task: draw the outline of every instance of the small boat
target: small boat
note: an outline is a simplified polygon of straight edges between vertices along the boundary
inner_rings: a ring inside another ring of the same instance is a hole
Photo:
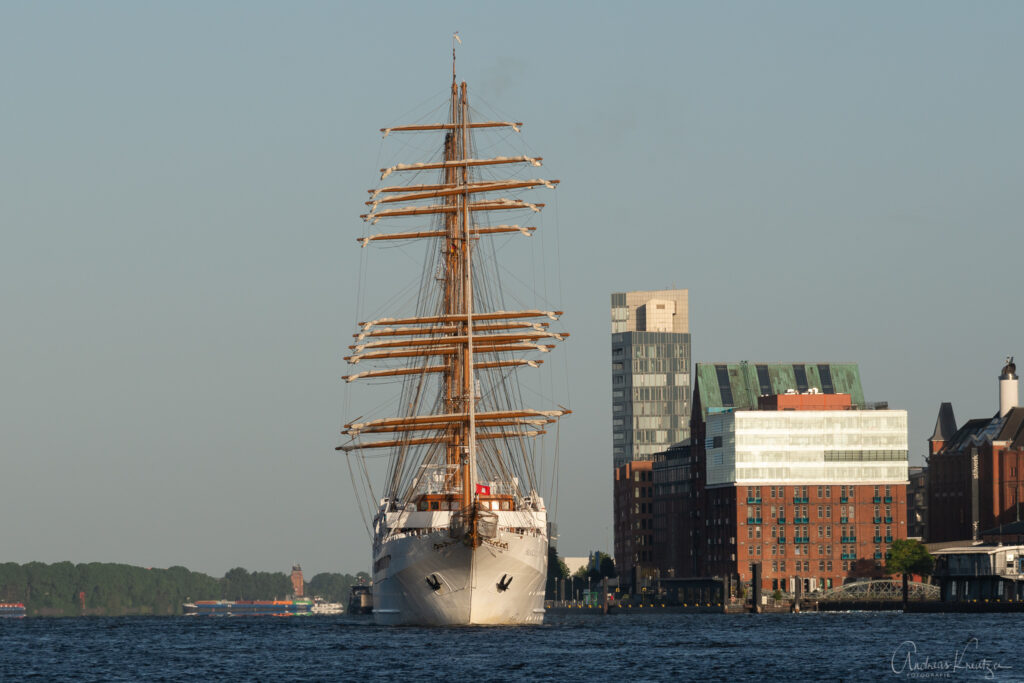
[[[183,609],[186,615],[223,616],[281,616],[304,615],[312,614],[313,600],[306,598],[297,598],[286,600],[259,600],[251,601],[241,600],[237,601],[221,600],[200,600],[184,604]]]
[[[373,613],[373,600],[370,586],[362,585],[356,585],[351,587],[348,609],[348,614],[367,615]]]

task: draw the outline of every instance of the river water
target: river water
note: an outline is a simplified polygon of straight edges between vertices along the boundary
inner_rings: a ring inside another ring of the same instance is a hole
[[[377,628],[369,617],[145,617],[0,620],[0,679],[109,681],[130,680],[347,680],[400,682],[442,679],[457,681],[555,680],[574,681],[765,681],[1024,680],[1024,614],[913,614],[870,612],[864,613],[733,615],[642,614],[620,615],[549,615],[547,623],[537,627]]]

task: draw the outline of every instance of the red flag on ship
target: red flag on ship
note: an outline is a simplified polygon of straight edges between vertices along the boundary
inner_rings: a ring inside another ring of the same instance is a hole
[[[491,491],[490,490],[490,486],[480,484],[476,484],[476,495],[490,495]]]

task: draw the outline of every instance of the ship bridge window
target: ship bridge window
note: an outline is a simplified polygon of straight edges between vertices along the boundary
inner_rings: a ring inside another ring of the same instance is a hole
[[[440,505],[439,501],[431,501],[430,504],[430,509],[433,510],[438,510],[440,509]]]
[[[509,510],[511,509],[510,505],[510,501],[504,500],[506,501],[501,501],[501,509],[504,510]]]
[[[424,511],[427,510],[427,501],[423,500],[422,499],[419,503],[419,507],[418,505],[420,511]]]

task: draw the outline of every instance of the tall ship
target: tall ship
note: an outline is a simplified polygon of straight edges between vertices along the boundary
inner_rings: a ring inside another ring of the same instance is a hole
[[[539,367],[545,354],[568,335],[551,327],[563,313],[548,306],[524,307],[520,295],[504,293],[500,276],[523,283],[530,275],[510,273],[503,257],[508,241],[531,236],[537,228],[513,222],[539,213],[545,205],[530,200],[529,190],[555,187],[559,181],[530,177],[543,160],[531,154],[496,156],[491,151],[523,126],[520,122],[475,119],[465,82],[457,83],[453,40],[452,81],[445,120],[381,128],[384,137],[406,135],[404,150],[434,150],[434,157],[393,164],[381,170],[381,185],[370,192],[361,247],[403,245],[403,255],[420,243],[423,262],[409,271],[407,259],[389,266],[393,281],[403,281],[402,272],[421,273],[417,283],[406,291],[407,307],[399,312],[384,309],[358,326],[347,362],[360,370],[344,377],[347,382],[385,383],[392,390],[393,413],[378,417],[362,416],[345,424],[342,433],[350,439],[337,449],[348,452],[353,473],[365,477],[356,490],[367,491],[372,547],[372,606],[376,623],[390,625],[539,624],[543,619],[548,550],[548,509],[540,492],[543,468],[550,465],[541,436],[569,410],[563,407],[527,407],[519,370]],[[365,465],[384,453],[386,465],[380,468],[381,489]]]

